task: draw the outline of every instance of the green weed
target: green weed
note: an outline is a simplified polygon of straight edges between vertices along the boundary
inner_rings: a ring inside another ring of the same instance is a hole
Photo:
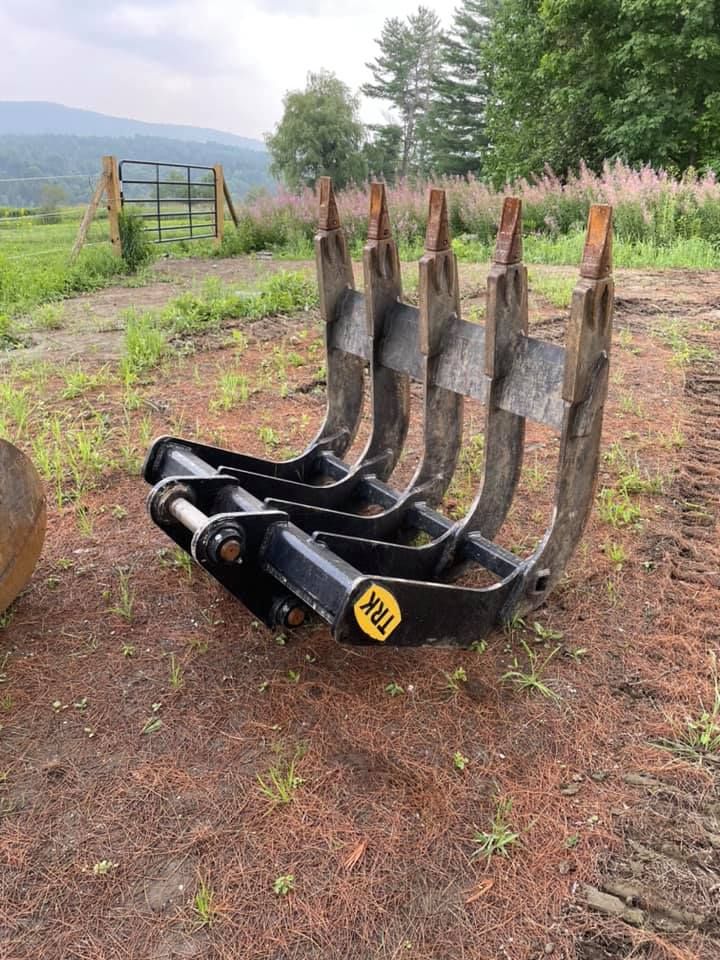
[[[510,848],[519,843],[519,834],[514,830],[510,821],[510,816],[512,808],[512,799],[500,796],[497,800],[489,831],[477,830],[472,838],[476,848],[473,854],[473,858],[483,857],[489,860],[495,854],[508,858]]]
[[[540,653],[530,648],[526,641],[522,639],[521,644],[527,657],[527,669],[522,669],[518,658],[514,657],[511,667],[501,677],[501,681],[511,684],[521,691],[537,692],[544,697],[558,703],[561,697],[551,688],[543,678],[544,671],[561,648],[557,646],[540,662]]]
[[[296,772],[297,755],[291,761],[285,761],[279,760],[278,763],[269,768],[264,778],[258,774],[257,779],[261,793],[269,801],[272,806],[289,804],[293,799],[295,792],[304,781]]]

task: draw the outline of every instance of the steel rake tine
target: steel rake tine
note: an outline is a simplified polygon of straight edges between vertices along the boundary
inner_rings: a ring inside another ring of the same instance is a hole
[[[354,288],[353,269],[346,238],[341,225],[331,178],[321,177],[318,184],[319,209],[318,230],[315,239],[316,262],[321,314],[325,324],[327,387],[327,406],[325,420],[317,436],[307,450],[312,451],[320,442],[327,441],[323,446],[341,457],[354,440],[361,418],[364,394],[364,360],[335,347],[333,340],[333,329],[344,299]]]
[[[457,262],[450,243],[446,191],[439,189],[430,189],[425,251],[419,265],[419,346],[423,361],[424,417],[424,450],[422,460],[409,489],[426,488],[425,498],[430,503],[438,502],[449,485],[456,467],[462,440],[464,405],[463,394],[435,384],[436,373],[445,339],[450,333],[452,325],[460,322],[460,304]]]
[[[573,292],[567,338],[562,394],[565,406],[551,525],[540,546],[527,565],[523,577],[507,604],[507,610],[522,613],[538,605],[561,577],[579,540],[592,507],[597,476],[604,406],[607,395],[609,360],[614,302],[614,283],[612,277],[612,208],[606,205],[593,205],[590,210],[579,280]]]
[[[397,246],[392,237],[385,184],[374,182],[371,186],[368,237],[363,253],[367,334],[371,341],[370,376],[370,390],[372,421],[372,432],[362,459],[372,459],[383,453],[387,454],[386,466],[376,474],[381,479],[386,479],[392,472],[400,456],[407,435],[410,405],[410,378],[380,363],[379,349],[382,337],[387,335],[393,312],[401,300],[402,288],[400,265]]]
[[[510,196],[504,201],[493,260],[488,279],[484,362],[489,385],[486,404],[483,474],[479,493],[465,517],[457,523],[449,537],[438,569],[444,569],[455,561],[460,540],[475,531],[488,539],[493,538],[503,523],[512,503],[521,474],[525,431],[525,418],[500,406],[500,394],[514,362],[518,340],[528,333],[527,272],[522,262],[522,225],[521,200]]]

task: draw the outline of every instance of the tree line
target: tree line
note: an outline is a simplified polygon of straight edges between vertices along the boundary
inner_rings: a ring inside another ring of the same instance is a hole
[[[103,137],[52,134],[22,135],[0,135],[0,205],[32,208],[66,204],[87,203],[92,193],[95,179],[100,173],[101,157],[106,154],[127,158],[207,165],[222,163],[225,177],[232,195],[240,199],[250,191],[273,187],[273,182],[269,172],[269,158],[265,152],[213,142],[193,142],[149,136]],[[73,177],[52,182],[51,188],[40,180],[30,178]],[[87,177],[75,177],[79,173]]]
[[[422,6],[405,19],[387,18],[377,41],[377,57],[367,64],[371,78],[359,91],[390,106],[387,122],[366,126],[360,121],[360,99],[334,73],[309,73],[305,90],[287,92],[282,120],[266,138],[274,173],[292,189],[313,184],[318,175],[331,174],[340,187],[373,176],[392,182],[399,178],[472,174],[499,186],[509,180],[541,173],[547,165],[560,172],[577,168],[581,159],[594,171],[607,159],[618,158],[633,166],[647,163],[679,174],[690,168],[720,172],[720,0],[461,0],[446,31],[432,9]]]

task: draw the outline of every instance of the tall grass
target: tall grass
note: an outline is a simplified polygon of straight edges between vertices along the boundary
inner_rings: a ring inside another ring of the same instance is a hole
[[[451,225],[460,257],[486,260],[493,245],[503,198],[512,193],[522,198],[526,237],[526,258],[531,262],[576,263],[582,248],[582,234],[591,202],[604,202],[614,205],[617,243],[616,263],[626,266],[720,267],[720,187],[713,173],[700,176],[691,171],[678,179],[649,167],[635,170],[619,162],[606,164],[600,176],[583,167],[563,181],[550,171],[533,181],[521,180],[497,192],[476,179],[442,178],[432,181],[448,190]],[[227,232],[221,254],[246,253],[264,249],[307,257],[316,226],[317,200],[309,188],[296,196],[282,191],[275,195],[260,195],[242,207],[238,230]],[[404,254],[411,257],[421,250],[425,226],[428,183],[403,182],[388,191],[394,234]],[[344,191],[337,197],[342,219],[356,256],[365,239],[369,199],[367,186]]]

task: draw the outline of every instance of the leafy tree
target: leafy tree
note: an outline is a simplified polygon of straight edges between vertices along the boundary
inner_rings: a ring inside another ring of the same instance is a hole
[[[372,178],[378,178],[392,184],[395,180],[397,170],[398,170],[403,131],[398,124],[389,123],[385,125],[371,125],[368,129],[368,138],[363,147],[363,152],[367,163],[368,175]]]
[[[416,12],[403,21],[395,17],[385,20],[378,44],[380,53],[376,60],[366,65],[372,74],[374,82],[363,85],[361,92],[371,98],[389,101],[399,116],[399,125],[402,130],[398,174],[405,177],[411,170],[422,169],[427,158],[426,123],[439,58],[440,20],[434,12],[420,5]]]
[[[584,159],[596,169],[606,157],[619,156],[631,164],[646,163],[683,170],[690,166],[720,165],[720,0],[557,0],[502,0],[480,55],[488,70],[490,93],[487,109],[487,134],[491,147],[488,166],[496,181],[541,171],[546,163],[562,171]]]
[[[720,1],[710,0],[619,0],[618,41],[612,56],[617,83],[608,113],[607,143],[610,149],[622,155],[631,162],[640,161],[681,169],[698,165],[720,165]]]
[[[366,165],[361,150],[364,137],[364,129],[359,119],[359,103],[347,86],[331,72],[322,71],[318,73],[309,73],[305,91],[289,91],[284,98],[284,115],[272,134],[266,135],[266,141],[271,157],[271,172],[282,179],[290,189],[296,190],[305,185],[312,186],[320,175],[330,175],[339,189],[366,177]]]
[[[488,98],[490,65],[484,56],[484,48],[490,31],[491,21],[501,0],[464,0],[456,10],[451,31],[440,38],[440,53],[441,61],[435,84],[435,96],[430,109],[428,127],[433,169],[439,173],[455,174],[480,173],[488,144],[486,132],[485,112]]]

